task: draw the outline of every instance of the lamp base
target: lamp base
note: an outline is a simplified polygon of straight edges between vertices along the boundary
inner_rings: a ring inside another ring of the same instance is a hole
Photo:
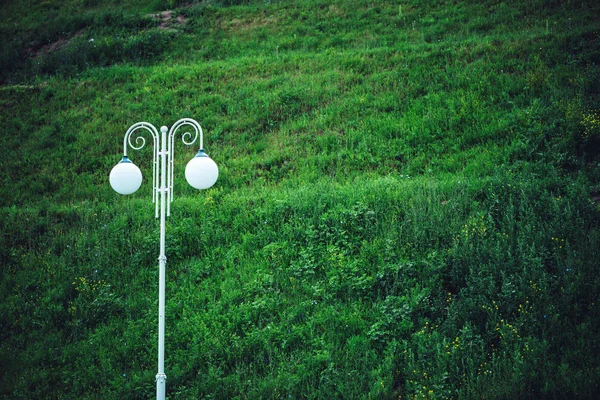
[[[157,390],[157,400],[163,400],[165,399],[166,391],[166,381],[167,377],[166,374],[162,373],[158,373],[156,376]]]

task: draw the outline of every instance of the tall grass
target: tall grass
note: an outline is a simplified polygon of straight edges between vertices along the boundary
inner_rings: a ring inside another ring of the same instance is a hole
[[[12,2],[2,5],[0,113],[4,131],[0,181],[0,291],[0,396],[4,398],[148,398],[155,390],[158,231],[147,181],[133,197],[116,196],[107,183],[108,172],[119,159],[122,136],[129,125],[144,119],[160,127],[187,116],[199,120],[205,131],[205,148],[221,168],[217,186],[205,192],[192,191],[182,179],[184,164],[196,151],[178,146],[175,166],[176,194],[167,228],[167,390],[171,398],[591,398],[598,390],[598,322],[600,219],[597,197],[600,130],[598,119],[598,8],[585,2],[410,2],[395,4],[349,1],[136,2],[120,5],[100,1]],[[149,177],[151,150],[147,148],[129,155]],[[174,8],[169,22],[159,12]]]

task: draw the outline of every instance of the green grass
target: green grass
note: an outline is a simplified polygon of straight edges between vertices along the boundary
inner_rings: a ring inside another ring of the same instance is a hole
[[[151,148],[127,154],[145,173],[142,190],[126,198],[113,193],[107,175],[120,158],[123,133],[138,120],[167,126],[184,117],[196,118],[203,126],[205,148],[221,169],[218,183],[208,191],[196,192],[182,179],[185,164],[196,152],[178,143],[175,165],[175,198],[167,224],[167,392],[170,398],[371,398],[376,399],[593,398],[600,381],[599,303],[600,213],[596,195],[600,184],[599,8],[583,1],[448,2],[287,1],[125,2],[98,0],[29,2],[12,0],[0,6],[0,117],[5,155],[0,163],[0,292],[0,398],[150,398],[155,392],[157,342],[158,230],[149,184]],[[174,15],[168,22],[156,15],[170,8]]]

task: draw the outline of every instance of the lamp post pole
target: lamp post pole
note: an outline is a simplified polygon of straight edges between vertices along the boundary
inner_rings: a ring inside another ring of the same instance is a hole
[[[110,184],[117,193],[125,195],[133,193],[141,186],[142,180],[141,170],[127,158],[127,147],[138,150],[145,146],[145,138],[137,133],[138,130],[144,130],[151,133],[154,146],[153,175],[153,188],[152,199],[155,204],[155,216],[159,218],[159,208],[158,193],[160,193],[160,241],[159,268],[159,304],[158,327],[158,371],[156,376],[157,394],[157,400],[164,400],[166,393],[166,381],[167,377],[164,370],[165,308],[166,253],[165,249],[166,217],[170,215],[170,204],[173,200],[173,166],[174,144],[175,135],[180,127],[185,126],[192,127],[195,133],[185,132],[182,136],[183,144],[192,145],[199,137],[200,149],[197,155],[187,164],[185,172],[186,179],[190,185],[197,189],[207,189],[215,183],[218,177],[218,168],[214,161],[207,156],[203,149],[203,134],[202,129],[196,120],[185,118],[176,122],[169,131],[166,126],[160,127],[161,135],[154,126],[146,122],[140,122],[131,126],[126,133],[124,139],[124,151],[122,160],[113,168],[110,174]],[[135,140],[132,142],[135,133]]]
[[[167,127],[163,126],[161,129],[161,147],[162,149],[160,153],[161,161],[160,198],[160,244],[159,267],[159,296],[158,337],[158,371],[156,376],[157,392],[157,400],[164,400],[166,392],[166,375],[164,372],[164,351],[165,317],[165,304],[166,256],[165,252],[166,218],[166,209],[165,205],[167,188],[166,184],[167,152],[166,142],[167,131]]]

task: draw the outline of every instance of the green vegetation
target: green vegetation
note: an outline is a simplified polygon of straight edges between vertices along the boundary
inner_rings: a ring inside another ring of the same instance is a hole
[[[600,9],[593,2],[536,0],[457,2],[410,0],[399,2],[348,1],[190,1],[8,0],[0,4],[0,109],[2,158],[0,172],[0,397],[10,399],[145,399],[154,396],[157,352],[158,232],[149,186],[151,148],[129,153],[146,177],[140,192],[125,198],[112,192],[107,174],[119,160],[124,131],[138,120],[166,126],[185,116],[198,120],[204,128],[206,150],[221,168],[219,182],[209,191],[196,192],[183,179],[184,166],[197,150],[178,143],[172,216],[167,222],[167,391],[170,399],[294,398],[437,399],[591,398],[600,391],[600,205]]]

